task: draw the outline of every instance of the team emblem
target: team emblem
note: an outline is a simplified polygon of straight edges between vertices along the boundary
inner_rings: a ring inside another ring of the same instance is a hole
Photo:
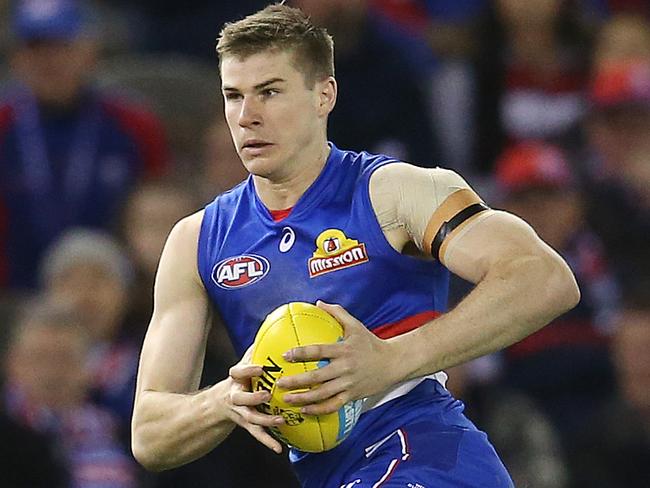
[[[360,243],[356,240],[347,238],[343,231],[336,229],[327,229],[320,234],[316,240],[316,244],[317,248],[308,262],[309,274],[311,278],[324,274],[364,263],[368,261],[368,257],[364,243]]]
[[[270,268],[269,260],[261,256],[250,254],[247,254],[224,259],[215,265],[212,272],[212,279],[218,287],[229,289],[239,288],[250,285],[262,279],[268,272]]]

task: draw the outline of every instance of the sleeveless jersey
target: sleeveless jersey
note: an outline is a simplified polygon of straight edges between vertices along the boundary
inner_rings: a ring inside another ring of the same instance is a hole
[[[380,337],[387,338],[412,330],[440,314],[446,308],[449,273],[440,263],[402,255],[388,243],[374,213],[369,194],[369,179],[375,169],[397,161],[386,156],[340,150],[330,143],[331,152],[320,175],[302,196],[285,219],[276,223],[256,193],[252,177],[217,198],[205,208],[198,244],[198,268],[204,286],[225,324],[237,354],[241,356],[252,343],[256,333],[267,314],[282,304],[294,301],[314,302],[319,299],[342,306]]]
[[[339,150],[331,144],[331,152],[321,174],[299,200],[286,218],[276,223],[257,195],[251,178],[217,198],[206,207],[199,238],[198,261],[200,276],[209,295],[226,326],[237,353],[241,356],[252,343],[256,333],[266,315],[279,306],[292,301],[314,302],[319,299],[340,304],[378,336],[388,338],[409,331],[436,317],[446,307],[449,272],[439,263],[402,255],[388,244],[373,209],[369,194],[369,180],[374,170],[396,161],[385,156]],[[302,488],[341,487],[367,488],[383,486],[390,480],[392,486],[480,487],[513,488],[512,482],[485,435],[462,415],[463,403],[452,398],[444,386],[446,375],[440,372],[428,377],[410,380],[394,386],[386,392],[364,400],[363,413],[348,438],[334,449],[312,455],[291,449],[289,457]]]

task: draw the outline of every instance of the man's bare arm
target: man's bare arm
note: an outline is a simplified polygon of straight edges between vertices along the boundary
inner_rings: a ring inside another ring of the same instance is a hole
[[[531,227],[516,216],[503,212],[490,210],[448,237],[441,250],[440,259],[452,272],[478,285],[456,308],[421,328],[390,340],[393,344],[402,370],[399,376],[404,379],[416,377],[438,371],[499,350],[520,340],[547,324],[557,316],[575,306],[579,300],[579,291],[572,273],[562,258],[538,237]]]
[[[490,210],[483,206],[480,198],[461,177],[452,171],[439,168],[427,169],[401,163],[386,166],[377,170],[371,179],[370,190],[374,209],[387,238],[397,248],[406,237],[414,242],[424,253],[431,253],[456,275],[479,285],[455,310],[436,321],[436,341],[445,341],[437,346],[437,359],[409,373],[407,377],[442,369],[500,349],[522,339],[574,305],[580,296],[571,272],[560,256],[540,239],[529,225],[511,214]],[[445,234],[442,228],[446,221],[458,222],[458,227],[446,229],[451,233]],[[412,334],[415,340],[428,340],[425,331]],[[441,335],[441,327],[450,335],[445,339]],[[465,220],[456,218],[464,214],[469,215]],[[469,345],[475,341],[477,349]]]
[[[266,400],[264,393],[251,393],[244,390],[251,376],[261,374],[261,368],[242,362],[232,368],[230,377],[209,388],[198,391],[209,328],[209,303],[197,270],[197,245],[202,213],[198,213],[179,222],[171,232],[162,254],[156,279],[154,311],[144,343],[140,361],[132,426],[132,447],[135,458],[146,468],[157,471],[171,468],[187,463],[204,455],[225,439],[238,423],[267,446],[277,451],[282,450],[279,444],[259,426],[277,424],[277,419],[257,413],[252,407]]]
[[[380,340],[341,307],[324,304],[319,305],[334,315],[346,328],[346,339],[336,345],[298,347],[287,355],[291,360],[312,360],[323,357],[330,358],[330,364],[319,370],[281,379],[282,388],[291,389],[322,383],[320,387],[307,392],[287,395],[287,401],[308,405],[305,413],[320,414],[336,411],[345,402],[379,393],[401,381],[430,374],[506,347],[539,329],[558,315],[573,307],[579,299],[579,292],[572,273],[562,258],[539,238],[528,224],[512,214],[484,209],[480,199],[459,176],[447,170],[427,170],[403,164],[392,164],[377,170],[371,180],[371,197],[379,222],[392,246],[399,250],[407,240],[412,240],[424,253],[435,249],[435,257],[454,273],[477,284],[476,288],[453,310],[411,332],[386,340]],[[447,221],[459,222],[458,226],[435,239]],[[459,215],[470,215],[466,220],[453,218]]]
[[[440,169],[427,170],[405,165],[383,168],[374,186],[380,190],[386,181],[404,180],[411,189],[400,196],[393,193],[387,208],[395,208],[395,219],[409,231],[409,236],[423,252],[433,253],[451,272],[478,285],[454,310],[421,328],[388,341],[394,343],[402,370],[399,376],[404,380],[438,371],[509,346],[544,326],[558,315],[573,307],[579,299],[579,292],[572,273],[562,258],[536,235],[533,229],[521,219],[509,213],[485,209],[478,195],[455,173]],[[457,219],[458,227],[449,227],[447,235],[442,227],[464,212],[470,217]],[[373,205],[380,204],[375,197]],[[475,213],[467,212],[474,207]]]

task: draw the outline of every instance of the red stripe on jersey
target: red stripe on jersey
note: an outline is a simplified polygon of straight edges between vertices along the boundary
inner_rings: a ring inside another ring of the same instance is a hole
[[[428,322],[440,316],[440,312],[434,311],[425,311],[398,321],[391,323],[382,325],[371,330],[375,335],[383,339],[394,337],[405,333],[415,329]]]
[[[284,219],[289,215],[292,210],[293,207],[289,207],[291,208],[280,210],[269,210],[269,212],[271,216],[275,222],[278,222]]]

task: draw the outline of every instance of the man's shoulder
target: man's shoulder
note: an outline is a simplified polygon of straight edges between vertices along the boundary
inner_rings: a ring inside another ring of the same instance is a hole
[[[400,161],[388,161],[394,164],[385,164],[381,165],[374,170],[371,176],[371,186],[376,187],[393,186],[397,183],[402,183],[407,185],[414,184],[420,184],[423,180],[428,181],[437,186],[442,185],[452,188],[463,188],[467,186],[463,178],[453,170],[441,167],[425,168],[411,163]]]
[[[202,209],[194,213],[181,219],[175,224],[170,233],[169,240],[182,243],[195,243],[198,238],[200,231],[205,211],[205,209]]]

